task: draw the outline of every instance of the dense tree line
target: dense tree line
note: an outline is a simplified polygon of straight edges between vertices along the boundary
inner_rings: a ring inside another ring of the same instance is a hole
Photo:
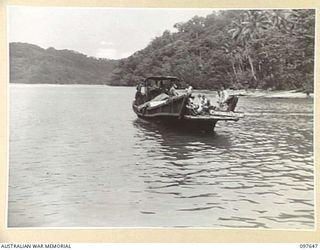
[[[234,88],[294,89],[313,91],[314,60],[315,24],[315,10],[230,10],[214,12],[206,17],[200,17],[196,16],[187,22],[174,24],[177,32],[164,31],[162,36],[154,38],[146,48],[137,52],[128,58],[120,60],[118,65],[112,73],[111,80],[111,85],[134,85],[143,78],[152,75],[172,75],[177,76],[187,84],[191,84],[196,88],[206,88],[215,89],[222,85]]]
[[[69,50],[57,50],[53,48],[44,49],[35,45],[24,43],[10,43],[9,54],[10,52],[10,82],[15,83],[44,83],[67,84],[108,84],[110,80],[110,74],[116,65],[116,61],[112,60],[92,58],[77,52]]]

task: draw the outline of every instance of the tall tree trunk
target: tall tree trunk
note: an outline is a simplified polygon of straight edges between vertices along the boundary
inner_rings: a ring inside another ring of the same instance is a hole
[[[249,54],[248,56],[248,60],[251,68],[251,72],[253,77],[256,82],[257,80],[257,79],[254,69],[254,67],[252,59]]]
[[[231,62],[232,66],[236,81],[237,85],[239,85],[239,83],[237,73],[233,60],[231,60]]]
[[[243,73],[243,69],[241,63],[238,63],[239,72],[242,74]]]

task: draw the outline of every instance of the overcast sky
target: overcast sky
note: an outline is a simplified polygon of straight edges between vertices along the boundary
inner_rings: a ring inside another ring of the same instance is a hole
[[[53,47],[57,49],[68,49],[77,51],[87,55],[102,58],[118,59],[127,57],[136,51],[144,48],[154,37],[159,36],[166,30],[175,31],[173,25],[178,22],[183,22],[187,21],[196,15],[201,16],[206,16],[214,11],[211,9],[148,9],[104,8],[69,8],[35,7],[15,7],[11,6],[8,11],[9,22],[8,23],[8,38],[9,42],[24,42],[38,45],[43,48]]]

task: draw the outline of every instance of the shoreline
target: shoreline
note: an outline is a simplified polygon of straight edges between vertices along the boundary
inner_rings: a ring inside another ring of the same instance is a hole
[[[314,93],[310,93],[309,97],[305,92],[303,92],[295,90],[274,90],[270,91],[266,90],[241,90],[239,91],[230,91],[230,94],[233,94],[241,96],[255,97],[268,98],[314,98]]]
[[[309,97],[303,92],[295,90],[228,90],[229,94],[232,95],[251,97],[258,98],[310,98],[314,99],[314,93],[310,93]],[[133,88],[136,86],[118,86],[103,84],[71,84],[51,83],[9,83],[9,85],[32,85],[65,86],[96,86],[117,87],[129,87]],[[211,92],[215,90],[201,89],[195,89],[195,93],[202,92]]]

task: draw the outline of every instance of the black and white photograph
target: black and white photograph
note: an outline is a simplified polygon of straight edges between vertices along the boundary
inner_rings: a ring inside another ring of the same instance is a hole
[[[316,230],[314,145],[315,9],[270,8],[266,9],[168,8],[135,8],[16,6],[7,6],[8,90],[8,157],[7,228],[117,228],[159,228],[289,230]]]

